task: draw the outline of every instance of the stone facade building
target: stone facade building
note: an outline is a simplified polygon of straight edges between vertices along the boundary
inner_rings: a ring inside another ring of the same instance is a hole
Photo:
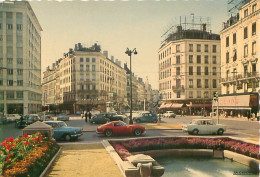
[[[240,7],[237,15],[230,18],[224,25],[224,27],[220,34],[221,34],[221,95],[219,99],[219,108],[224,111],[226,115],[237,116],[246,116],[249,114],[253,113],[257,114],[258,108],[259,75],[259,39],[260,35],[259,32],[260,26],[259,22],[260,4],[258,0],[251,0]]]
[[[201,26],[201,30],[195,29],[182,29],[184,26],[177,26],[177,30],[168,36],[158,51],[159,67],[159,90],[163,100],[163,102],[160,108],[161,112],[168,110],[172,110],[179,114],[182,107],[185,114],[200,114],[203,112],[210,112],[212,106],[211,101],[215,92],[220,91],[219,78],[220,80],[220,36],[216,34],[206,31],[206,25],[202,24]]]
[[[41,110],[41,33],[42,29],[29,3],[25,1],[16,1],[4,2],[6,1],[0,3],[0,74],[0,112],[17,114],[22,114],[35,113]]]

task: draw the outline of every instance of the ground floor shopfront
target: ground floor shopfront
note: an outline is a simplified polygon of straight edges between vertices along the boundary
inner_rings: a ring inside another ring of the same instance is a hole
[[[162,103],[159,108],[159,113],[163,113],[167,111],[172,111],[176,114],[193,115],[209,115],[212,109],[212,101],[207,99],[208,100],[194,100],[168,101],[162,102]]]
[[[225,117],[229,116],[236,117],[246,117],[250,116],[251,117],[255,117],[258,115],[259,109],[259,98],[258,93],[245,93],[241,94],[223,95],[220,95],[218,99],[218,103],[216,100],[213,104],[213,110],[216,111],[218,106],[219,114]]]

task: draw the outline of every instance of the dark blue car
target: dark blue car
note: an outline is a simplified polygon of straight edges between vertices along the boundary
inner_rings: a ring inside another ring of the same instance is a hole
[[[156,114],[148,113],[143,113],[142,115],[134,118],[134,121],[137,123],[145,122],[149,122],[156,123],[158,120]]]
[[[61,121],[45,121],[43,122],[53,127],[53,138],[58,140],[59,139],[66,139],[64,140],[69,141],[73,139],[77,139],[78,137],[82,135],[82,128],[76,127],[69,127],[65,122]]]

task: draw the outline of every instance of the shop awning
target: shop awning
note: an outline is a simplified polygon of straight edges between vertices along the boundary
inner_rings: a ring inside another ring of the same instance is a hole
[[[206,104],[193,104],[190,106],[189,104],[189,107],[196,108],[200,108],[198,107],[202,108],[206,107],[210,107],[213,105],[208,103]]]
[[[165,108],[167,108],[171,107],[172,103],[164,103],[158,108],[160,109]]]
[[[183,104],[173,103],[171,106],[171,108],[181,108]]]

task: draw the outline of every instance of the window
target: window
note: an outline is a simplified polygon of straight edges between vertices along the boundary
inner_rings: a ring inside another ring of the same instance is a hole
[[[96,74],[94,73],[92,73],[92,81],[96,81]]]
[[[7,63],[9,64],[13,64],[13,58],[7,58]]]
[[[245,9],[244,12],[244,18],[248,16],[248,9]]]
[[[13,69],[7,69],[8,76],[9,75],[13,75]]]
[[[4,85],[3,84],[3,80],[1,78],[0,80],[0,86]]]
[[[83,71],[83,65],[81,63],[80,67],[80,71]]]
[[[235,48],[233,51],[233,61],[236,61],[237,57],[237,52]]]
[[[217,80],[215,79],[213,79],[213,88],[217,88]]]
[[[21,58],[17,58],[17,64],[23,64],[23,59]]]
[[[193,52],[193,44],[189,44],[189,52]]]
[[[226,77],[228,80],[229,76],[229,70],[227,70],[226,73]]]
[[[193,98],[193,92],[191,91],[189,91],[189,98]]]
[[[89,81],[90,80],[90,76],[88,72],[86,75],[86,81]]]
[[[177,56],[176,57],[176,64],[180,64],[180,55],[179,55]]]
[[[205,88],[209,88],[209,80],[207,79],[205,79]]]
[[[256,35],[256,22],[252,24],[252,36],[255,35]]]
[[[201,64],[201,55],[197,55],[197,63],[200,64]]]
[[[236,33],[233,33],[233,44],[236,44]]]
[[[248,66],[246,64],[244,67],[244,76],[246,76],[248,72]]]
[[[80,62],[83,62],[83,58],[80,58]]]
[[[205,75],[208,75],[209,73],[207,65],[205,68]]]
[[[201,79],[197,79],[197,88],[201,88]]]
[[[215,53],[216,53],[216,52],[217,48],[216,50],[217,46],[215,45],[213,45],[212,52]]]
[[[179,91],[177,93],[177,98],[180,98],[181,95]]]
[[[248,55],[248,45],[246,45],[248,44],[244,45],[244,57],[247,57]]]
[[[180,67],[176,67],[176,75],[180,75]]]
[[[80,81],[83,81],[84,80],[84,76],[83,73],[80,73]]]
[[[21,69],[17,69],[17,74],[19,75],[23,75],[23,70]]]
[[[193,88],[193,79],[189,79],[189,88]]]
[[[176,52],[180,52],[180,45],[176,45]]]
[[[209,57],[210,56],[206,55],[204,57],[205,62],[204,60],[205,64],[209,64]]]
[[[193,63],[193,55],[189,55],[189,63]]]
[[[17,86],[23,86],[23,80],[17,80]]]
[[[95,62],[96,61],[95,58],[92,58],[92,62]]]
[[[256,42],[255,40],[252,44],[252,55],[255,55],[256,53]]]
[[[209,92],[207,91],[205,92],[204,93],[204,98],[209,98]]]
[[[13,25],[11,24],[7,24],[7,30],[12,30],[13,29]]]
[[[86,65],[86,71],[89,71],[90,69],[89,65]]]
[[[208,46],[207,43],[204,47],[204,52],[208,52]]]
[[[252,7],[252,12],[253,14],[256,10],[256,5],[258,4],[254,4]]]
[[[201,52],[201,44],[197,44],[197,52]]]
[[[201,91],[197,91],[197,98],[201,98]]]
[[[229,52],[227,52],[226,55],[226,63],[229,63]]]
[[[7,91],[7,99],[14,99],[14,91]]]
[[[226,37],[226,47],[229,47],[229,37]]]
[[[197,75],[201,75],[201,67],[199,66],[197,66]]]
[[[212,62],[213,64],[217,64],[217,61],[216,56],[212,56]]]
[[[216,67],[213,67],[213,75],[216,75],[217,71],[216,72]]]
[[[193,67],[191,66],[189,66],[189,75],[193,75]]]
[[[89,62],[91,60],[88,58],[86,58],[86,62]]]
[[[244,29],[244,39],[248,38],[248,28],[246,26]]]
[[[92,71],[95,71],[95,65],[92,65]]]
[[[13,86],[13,80],[7,80],[7,85],[9,86]]]
[[[17,24],[17,31],[22,31],[22,24]]]

